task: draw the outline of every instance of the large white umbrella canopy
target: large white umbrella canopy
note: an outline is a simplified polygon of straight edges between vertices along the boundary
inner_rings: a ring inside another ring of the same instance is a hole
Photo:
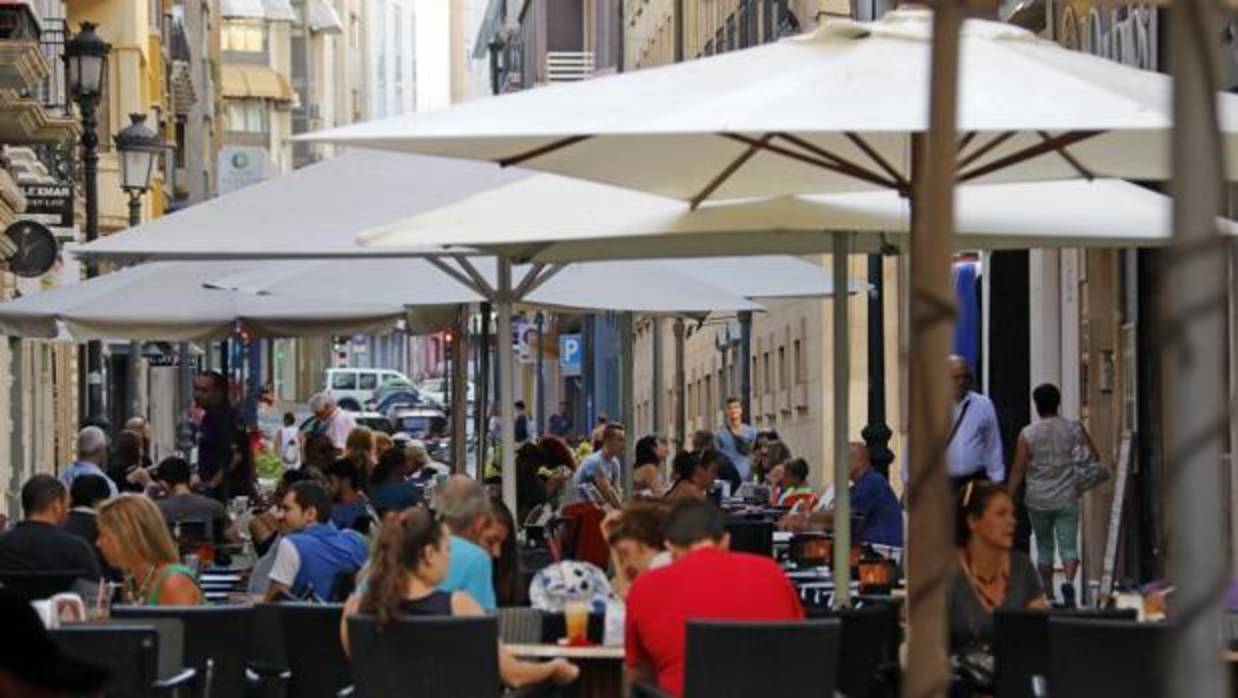
[[[537,175],[470,196],[455,203],[360,234],[359,242],[372,248],[395,248],[424,245],[490,250],[522,261],[557,262],[585,259],[660,258],[696,255],[721,248],[731,254],[770,252],[801,253],[820,252],[836,234],[855,233],[853,249],[867,251],[907,247],[911,222],[911,201],[894,191],[867,191],[708,202],[693,210],[684,201],[556,175]],[[1164,245],[1170,238],[1171,199],[1128,181],[1111,180],[1027,182],[967,185],[956,190],[956,250],[1079,247],[1135,247]],[[745,257],[733,257],[701,270],[710,275],[725,271],[721,265],[740,265],[721,277],[730,283],[752,277],[743,269]],[[681,260],[677,268],[687,274],[702,262]],[[1234,222],[1222,221],[1224,231],[1238,233]]]
[[[681,199],[761,197],[867,188],[907,189],[911,175],[911,135],[928,131],[930,12],[902,9],[871,23],[829,19],[813,33],[762,46],[683,63],[468,102],[435,112],[412,114],[310,134],[303,139],[498,162],[605,182]],[[1163,180],[1169,175],[1168,135],[1171,124],[1171,79],[1061,47],[1016,26],[970,19],[962,27],[958,129],[966,134],[959,156],[960,181],[1003,181],[1090,177]],[[1227,160],[1238,161],[1238,95],[1217,94]]]
[[[217,276],[239,272],[244,265],[236,263],[185,263],[155,263],[124,269],[75,284],[0,303],[0,331],[8,335],[50,339],[64,336],[62,328],[76,341],[108,339],[199,341],[226,339],[239,325],[253,335],[288,337],[345,334],[381,334],[390,331],[406,313],[400,305],[252,293],[208,288],[203,284]]]
[[[354,242],[353,233],[452,203],[469,195],[528,175],[516,170],[505,171],[466,162],[352,148],[338,156],[195,205],[77,248],[80,255],[127,260],[164,260],[313,259],[366,256],[392,256],[390,252],[360,249]]]

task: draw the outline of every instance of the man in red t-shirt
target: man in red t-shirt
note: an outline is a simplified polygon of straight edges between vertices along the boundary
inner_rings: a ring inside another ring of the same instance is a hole
[[[626,611],[625,650],[628,682],[655,680],[661,689],[677,696],[683,696],[686,625],[689,620],[757,620],[780,621],[804,619],[804,613],[795,590],[779,566],[770,558],[730,551],[724,513],[708,501],[684,499],[675,503],[665,525],[665,540],[675,562],[667,567],[648,571],[638,577],[629,592]]]

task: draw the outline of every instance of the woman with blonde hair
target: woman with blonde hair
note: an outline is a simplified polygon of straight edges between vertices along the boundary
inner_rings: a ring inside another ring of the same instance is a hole
[[[122,571],[125,576],[125,600],[129,603],[148,606],[171,605],[200,605],[203,597],[192,570],[180,564],[177,549],[162,515],[153,501],[142,495],[127,493],[105,501],[98,509],[98,547],[110,565]]]

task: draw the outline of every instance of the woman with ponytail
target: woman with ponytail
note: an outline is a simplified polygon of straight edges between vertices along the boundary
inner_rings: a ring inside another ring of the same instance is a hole
[[[475,600],[466,593],[440,591],[438,587],[447,575],[450,559],[448,536],[441,523],[426,508],[416,507],[389,515],[383,525],[371,562],[370,573],[363,591],[348,601],[341,626],[341,637],[345,651],[349,651],[347,617],[358,613],[373,616],[381,626],[404,616],[483,616],[484,612]],[[552,681],[558,684],[572,683],[579,675],[578,667],[561,658],[544,663],[533,663],[517,660],[500,642],[499,651],[499,674],[504,684],[513,689]]]

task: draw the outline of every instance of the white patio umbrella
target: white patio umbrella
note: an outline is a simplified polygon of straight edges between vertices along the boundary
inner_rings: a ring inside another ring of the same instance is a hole
[[[908,247],[911,222],[911,202],[893,191],[868,191],[707,202],[694,210],[680,200],[556,175],[537,175],[469,196],[446,206],[362,233],[358,240],[369,249],[384,249],[428,245],[489,251],[521,261],[560,263],[574,260],[678,257],[715,249],[736,253],[814,253],[828,247],[838,230],[869,234],[854,235],[854,250],[870,252]],[[1123,180],[1100,179],[1091,181],[1050,181],[967,185],[956,189],[956,250],[990,250],[1069,247],[1126,247],[1166,245],[1171,236],[1171,198]],[[743,272],[744,257],[730,257],[731,272]],[[1219,221],[1224,231],[1238,234],[1238,227],[1232,221]],[[691,273],[696,262],[679,261],[678,270]],[[744,279],[751,275],[725,272],[727,279]],[[724,272],[719,259],[706,273]]]
[[[311,299],[275,294],[257,294],[206,288],[203,284],[212,277],[235,272],[246,265],[235,263],[185,263],[157,263],[124,269],[75,284],[0,303],[0,331],[8,335],[51,339],[63,336],[62,328],[76,341],[107,339],[198,341],[226,339],[239,324],[254,335],[288,337],[362,333],[379,334],[389,332],[406,313],[400,304],[352,302],[319,298]]]
[[[437,112],[373,122],[312,134],[304,139],[492,161],[615,184],[700,204],[707,199],[756,197],[862,189],[891,189],[929,207],[915,214],[911,313],[918,351],[912,357],[910,441],[913,478],[909,499],[915,550],[910,555],[913,692],[939,690],[943,676],[945,586],[951,543],[943,443],[949,427],[949,401],[943,368],[953,307],[945,272],[946,237],[954,231],[946,200],[954,182],[1113,178],[1166,180],[1169,171],[1170,79],[1062,48],[1021,29],[995,22],[968,20],[961,26],[957,59],[948,48],[935,53],[939,71],[963,75],[956,111],[953,99],[929,102],[932,17],[926,10],[903,10],[869,24],[830,19],[812,34],[760,47],[664,67],[471,102]],[[1223,133],[1219,146],[1230,161],[1238,151],[1238,95],[1216,94],[1216,107]],[[964,132],[959,144],[924,141],[931,121]],[[921,178],[923,165],[948,161],[947,150],[955,156],[954,173],[935,171],[932,183]],[[835,264],[847,249],[844,239],[834,238]],[[838,440],[835,460],[845,462],[845,440]],[[953,3],[942,17],[959,12]],[[763,235],[776,240],[777,229]]]

